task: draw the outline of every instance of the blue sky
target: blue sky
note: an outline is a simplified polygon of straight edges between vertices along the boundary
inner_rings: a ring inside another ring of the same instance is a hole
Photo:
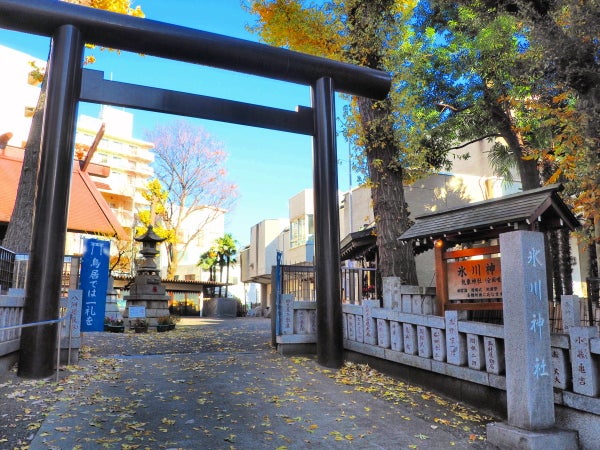
[[[250,242],[250,227],[264,219],[288,217],[288,199],[303,189],[312,187],[312,137],[196,119],[185,119],[203,127],[224,145],[229,157],[226,165],[230,180],[238,185],[239,197],[233,209],[226,216],[226,232],[231,232],[242,247]],[[98,60],[90,68],[104,71],[107,79],[212,96],[292,110],[298,105],[310,106],[310,91],[307,87],[225,71],[123,52],[119,54],[96,50],[92,51]],[[244,28],[253,21],[237,0],[141,0],[135,4],[140,4],[147,18],[243,39],[257,41],[257,37]],[[48,52],[49,39],[0,30],[0,44],[46,59]],[[134,136],[143,140],[146,131],[152,129],[155,124],[175,121],[178,117],[134,110]],[[343,138],[339,138],[338,145],[340,190],[348,190],[348,147]],[[80,103],[79,114],[98,115],[98,106]],[[341,104],[338,99],[337,114],[341,116]]]

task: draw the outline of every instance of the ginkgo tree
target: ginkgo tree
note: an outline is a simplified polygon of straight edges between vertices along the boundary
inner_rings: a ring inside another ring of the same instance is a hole
[[[249,8],[258,17],[258,24],[251,28],[269,43],[391,71],[394,77],[392,95],[383,102],[371,102],[361,98],[352,99],[347,133],[352,138],[372,184],[373,206],[379,234],[397,237],[407,222],[407,209],[388,209],[388,215],[379,208],[395,204],[385,192],[395,185],[397,202],[405,201],[399,185],[434,169],[448,166],[454,151],[483,138],[491,141],[490,164],[507,180],[515,168],[525,190],[535,188],[544,183],[563,182],[567,187],[568,199],[587,226],[588,234],[600,238],[600,169],[598,151],[600,120],[600,83],[597,2],[537,2],[518,0],[509,2],[463,1],[379,1],[339,0],[318,2],[273,0],[252,1]],[[404,256],[382,236],[377,236],[383,276],[391,273],[386,264]],[[559,239],[568,240],[566,233]],[[384,149],[394,149],[386,155]]]
[[[267,43],[387,71],[387,58],[391,43],[400,40],[406,28],[397,25],[407,22],[415,1],[400,2],[389,0],[355,0],[324,2],[319,5],[298,0],[261,0],[249,2],[248,10],[257,17],[257,23],[250,29],[258,34]],[[409,213],[404,194],[403,183],[407,176],[402,159],[406,154],[403,142],[399,141],[395,133],[393,108],[389,98],[379,101],[363,98],[353,98],[350,109],[348,133],[364,165],[371,188],[374,214],[377,230],[377,241],[379,256],[378,266],[382,277],[397,277],[405,284],[417,284],[416,269],[412,247],[400,244],[397,238],[410,226]]]
[[[421,56],[425,63],[409,65],[410,81],[425,80],[423,104],[436,103],[447,116],[432,132],[435,145],[448,146],[479,136],[500,137],[490,154],[493,162],[506,169],[506,162],[517,166],[524,189],[534,188],[543,183],[562,182],[566,187],[566,199],[582,219],[583,232],[579,235],[599,242],[600,234],[600,165],[598,154],[600,127],[599,98],[600,64],[597,57],[600,47],[597,38],[597,4],[562,1],[546,2],[515,1],[511,3],[471,1],[456,2],[441,0],[429,9],[423,1],[419,21],[415,21],[415,42],[419,42],[416,57]],[[563,249],[562,259],[553,254],[554,269],[560,267],[560,274],[554,278],[569,289],[571,262],[567,233],[562,231],[550,247],[552,253],[558,248]],[[592,269],[591,276],[598,276]]]
[[[3,246],[17,253],[29,253],[31,242],[31,236],[33,225],[34,208],[37,171],[39,164],[42,128],[42,123],[46,101],[46,90],[45,73],[41,68],[33,67],[32,72],[42,83],[39,98],[33,115],[29,134],[25,148],[24,157],[15,203],[9,224],[2,243]],[[139,17],[144,17],[142,9],[138,6],[133,6],[131,0],[60,0],[67,2]],[[90,54],[84,62],[91,63],[96,59]]]

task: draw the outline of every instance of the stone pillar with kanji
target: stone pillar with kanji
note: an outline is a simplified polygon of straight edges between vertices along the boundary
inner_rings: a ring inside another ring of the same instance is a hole
[[[538,232],[526,231],[515,231],[500,235],[500,241],[503,301],[507,404],[508,423],[492,423],[487,426],[488,441],[501,448],[514,448],[527,449],[540,448],[542,442],[546,448],[577,449],[577,435],[575,431],[559,430],[555,429],[555,418],[548,304],[548,288],[545,255],[544,235]]]

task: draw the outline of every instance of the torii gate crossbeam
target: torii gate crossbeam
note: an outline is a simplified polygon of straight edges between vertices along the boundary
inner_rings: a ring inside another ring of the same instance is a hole
[[[82,63],[84,43],[89,43],[307,85],[312,87],[312,108],[302,108],[294,112],[163,90],[147,90],[158,98],[162,95],[183,101],[186,105],[168,108],[169,102],[138,104],[133,99],[130,106],[156,111],[163,111],[313,135],[314,155],[315,251],[317,314],[317,354],[319,363],[328,367],[339,367],[343,361],[342,320],[340,297],[339,219],[338,214],[336,136],[334,100],[335,91],[378,99],[386,96],[391,84],[390,76],[383,72],[242,40],[145,19],[141,19],[50,0],[0,0],[0,27],[53,37],[48,73],[48,88],[42,136],[41,159],[37,182],[33,234],[28,274],[24,322],[36,322],[58,318],[62,262],[64,251],[77,107],[81,98],[109,104],[118,84],[105,84],[106,91],[103,95],[91,94],[85,85],[94,78],[87,74],[82,87]],[[23,329],[19,365],[19,375],[31,378],[48,377],[53,371],[53,349],[57,331],[56,325]],[[131,84],[129,90],[151,89]],[[195,101],[204,102],[204,107],[198,107]]]

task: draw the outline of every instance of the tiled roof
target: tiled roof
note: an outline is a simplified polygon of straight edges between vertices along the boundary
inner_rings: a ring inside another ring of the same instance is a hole
[[[498,198],[474,203],[459,207],[421,216],[415,218],[415,224],[400,237],[401,240],[416,239],[424,239],[430,242],[443,237],[447,238],[451,236],[457,239],[467,240],[471,238],[475,239],[487,232],[514,229],[518,226],[526,226],[531,229],[537,223],[540,229],[550,229],[564,227],[573,229],[579,226],[579,222],[557,193],[563,189],[561,185],[556,184],[540,188]]]
[[[366,229],[351,233],[344,237],[340,243],[340,254],[342,260],[353,259],[363,255],[374,248],[376,245],[376,239],[377,239],[374,226]]]
[[[98,190],[88,174],[79,170],[78,164],[74,164],[72,179],[67,229],[72,232],[100,233],[108,235],[116,235],[121,239],[129,240],[129,237]],[[19,157],[0,155],[0,178],[2,182],[0,186],[0,223],[9,223],[14,205],[22,165],[22,161]]]

